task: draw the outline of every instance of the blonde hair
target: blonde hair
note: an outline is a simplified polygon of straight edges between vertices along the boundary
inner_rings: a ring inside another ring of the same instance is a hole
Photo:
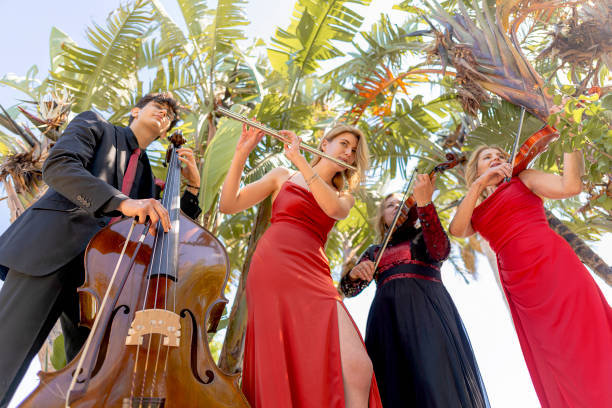
[[[494,145],[481,145],[474,151],[472,153],[465,167],[465,176],[466,184],[469,188],[478,177],[478,160],[480,155],[484,150],[491,149],[495,149],[502,153],[506,160],[510,157],[505,150],[498,146]]]
[[[355,157],[355,161],[353,165],[357,170],[346,169],[335,174],[332,180],[333,185],[340,191],[344,189],[346,184],[348,184],[348,190],[353,191],[357,188],[361,181],[365,179],[365,172],[369,167],[369,151],[365,137],[361,131],[356,127],[343,124],[334,126],[330,131],[325,134],[318,145],[318,149],[321,150],[324,141],[330,142],[343,133],[352,133],[357,139],[357,145]],[[312,166],[316,165],[321,159],[321,156],[316,156],[311,163]]]
[[[398,193],[391,193],[386,195],[379,205],[377,211],[375,218],[373,220],[374,227],[380,241],[384,237],[387,227],[384,220],[384,214],[385,204],[387,200],[396,195],[401,199],[401,195]]]

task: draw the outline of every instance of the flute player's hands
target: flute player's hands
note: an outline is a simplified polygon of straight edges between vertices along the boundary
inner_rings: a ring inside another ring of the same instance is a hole
[[[288,143],[284,143],[284,152],[286,157],[299,169],[306,161],[305,157],[301,154],[300,150],[300,146],[301,140],[294,132],[287,130],[281,130],[279,133],[284,136],[288,139]]]
[[[245,155],[248,156],[259,142],[260,142],[264,135],[264,132],[260,130],[253,127],[250,127],[243,123],[242,132],[240,137],[236,146],[236,151]]]

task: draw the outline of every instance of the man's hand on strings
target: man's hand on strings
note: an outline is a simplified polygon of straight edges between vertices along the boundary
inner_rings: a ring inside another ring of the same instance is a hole
[[[151,221],[151,232],[153,235],[158,221],[161,221],[161,225],[165,232],[168,232],[171,226],[169,215],[167,211],[160,202],[154,199],[126,199],[119,204],[118,210],[127,217],[134,217],[139,224],[144,224],[148,217]]]
[[[179,148],[177,151],[178,155],[178,159],[184,164],[181,169],[182,176],[185,178],[187,184],[194,189],[198,189],[200,185],[200,175],[193,151],[192,149],[188,148]]]

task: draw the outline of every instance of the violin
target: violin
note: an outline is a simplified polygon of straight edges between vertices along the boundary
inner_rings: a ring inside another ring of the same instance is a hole
[[[399,208],[401,212],[394,232],[404,225],[414,225],[417,218],[416,201],[412,193],[402,204]],[[465,155],[458,156],[453,153],[447,153],[446,156],[447,161],[436,165],[428,175],[432,181],[436,173],[442,173],[445,171],[453,168],[467,160]]]
[[[515,156],[512,165],[512,177],[516,176],[521,172],[527,168],[529,164],[533,162],[540,154],[548,149],[549,145],[559,138],[559,133],[556,129],[549,125],[546,125],[523,142]]]
[[[411,177],[407,188],[404,194],[401,204],[395,214],[392,224],[387,230],[381,244],[381,248],[378,250],[374,264],[374,270],[376,271],[385,250],[389,242],[391,237],[396,230],[404,225],[414,225],[417,219],[416,200],[412,194],[408,195],[411,190],[413,181],[417,170],[415,169]],[[436,173],[441,173],[458,165],[466,161],[466,157],[463,155],[459,157],[452,153],[447,153],[446,156],[447,161],[436,166],[428,175],[431,181]]]
[[[215,331],[225,304],[224,290],[229,276],[229,258],[221,242],[209,232],[180,211],[180,165],[177,150],[184,141],[180,133],[172,135],[168,158],[168,169],[162,203],[168,211],[172,227],[166,234],[159,223],[153,236],[149,231],[149,222],[143,226],[128,218],[110,224],[98,232],[89,243],[85,253],[85,283],[80,289],[81,323],[91,328],[90,335],[78,356],[61,370],[51,373],[41,372],[39,385],[22,404],[22,408],[99,407],[129,408],[144,407],[172,408],[221,407],[247,408],[249,404],[239,388],[238,375],[227,375],[216,366],[208,346],[207,332]]]
[[[560,135],[558,131],[550,125],[546,125],[525,140],[518,150],[518,153],[516,150],[521,131],[525,108],[522,107],[519,125],[519,129],[516,136],[515,143],[511,157],[512,169],[512,176],[514,177],[527,168],[540,154],[548,149],[549,145],[557,140]],[[602,92],[600,87],[594,86],[585,92],[588,95],[597,94],[601,97]]]

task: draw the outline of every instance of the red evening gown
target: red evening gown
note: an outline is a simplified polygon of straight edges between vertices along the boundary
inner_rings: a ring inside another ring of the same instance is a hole
[[[563,407],[612,408],[612,310],[595,282],[567,242],[549,227],[541,199],[527,188],[519,178],[513,178],[511,182],[503,184],[473,211],[472,226],[489,242],[496,253],[500,277],[509,305],[522,350],[538,397],[543,407],[559,408]]]
[[[250,404],[256,408],[345,408],[339,337],[337,304],[348,314],[333,283],[324,249],[327,236],[335,221],[322,211],[311,192],[288,180],[283,185],[273,204],[271,225],[260,239],[252,259],[246,285],[248,311],[242,388]],[[372,376],[369,407],[382,407],[374,376]]]

